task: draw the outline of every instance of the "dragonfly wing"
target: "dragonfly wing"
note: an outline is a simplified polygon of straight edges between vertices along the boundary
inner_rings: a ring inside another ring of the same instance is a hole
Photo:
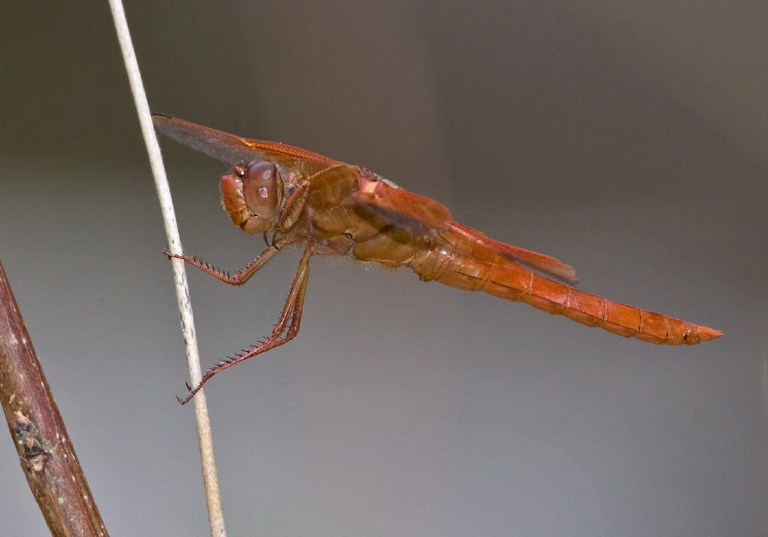
[[[550,256],[510,245],[491,239],[481,232],[452,220],[450,210],[433,199],[418,195],[399,188],[365,170],[361,170],[358,180],[359,189],[351,194],[354,200],[374,214],[393,225],[410,229],[416,233],[422,234],[431,230],[439,232],[449,230],[463,238],[492,250],[508,258],[572,284],[578,281],[574,269],[568,265]],[[449,234],[441,234],[446,238]]]
[[[381,178],[361,169],[358,179],[359,189],[351,194],[353,199],[374,214],[393,225],[410,229],[416,233],[422,234],[432,230],[446,230],[451,223],[452,217],[448,208],[433,199],[415,194],[400,188]]]
[[[481,244],[517,262],[555,277],[571,284],[577,283],[578,279],[573,268],[553,257],[507,244],[490,238],[481,232],[457,222],[452,222],[450,226],[452,230],[465,237]]]
[[[247,140],[227,133],[168,116],[154,114],[153,119],[154,125],[158,130],[176,141],[220,160],[228,165],[241,165],[264,157],[265,153],[253,148],[253,144]]]

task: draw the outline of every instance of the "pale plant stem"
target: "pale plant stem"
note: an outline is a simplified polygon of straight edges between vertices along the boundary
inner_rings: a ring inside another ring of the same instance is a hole
[[[173,254],[182,254],[182,248],[171,195],[157,139],[152,122],[151,116],[128,26],[121,0],[109,0],[137,111],[142,132],[148,152],[166,231],[169,252]],[[205,395],[202,389],[193,399],[197,424],[200,454],[212,536],[222,537],[226,535],[214,454],[212,434]],[[191,385],[195,386],[200,382],[202,375],[195,332],[193,316],[183,261],[178,259],[172,259],[173,273],[189,370]]]

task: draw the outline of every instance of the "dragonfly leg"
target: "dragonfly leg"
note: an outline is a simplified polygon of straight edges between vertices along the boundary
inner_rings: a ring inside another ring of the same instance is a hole
[[[288,198],[285,203],[284,208],[282,209],[276,225],[280,229],[288,231],[294,225],[300,216],[304,208],[308,196],[309,190],[311,184],[309,180],[304,180]]]
[[[186,404],[203,386],[211,378],[218,373],[236,364],[280,346],[295,338],[299,330],[309,274],[309,260],[313,253],[312,246],[308,245],[301,259],[284,307],[270,337],[244,352],[218,364],[207,371],[203,376],[200,382],[193,388],[187,385],[189,392],[185,398],[177,398],[181,404]]]
[[[176,255],[172,254],[167,250],[164,252],[167,257],[181,259],[193,266],[197,267],[204,272],[226,283],[237,286],[242,285],[248,281],[255,273],[280,252],[282,248],[289,243],[286,241],[278,241],[264,250],[254,259],[233,275],[219,269],[195,256],[181,255]]]

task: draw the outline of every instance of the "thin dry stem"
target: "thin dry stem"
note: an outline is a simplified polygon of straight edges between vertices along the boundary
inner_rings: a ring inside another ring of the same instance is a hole
[[[150,111],[143,85],[128,26],[121,0],[109,0],[134,99],[136,105],[141,128],[149,156],[167,235],[168,251],[172,254],[180,255],[182,251],[170,190],[163,164],[159,146],[152,123]],[[215,537],[224,537],[226,533],[218,483],[210,422],[205,395],[201,390],[194,399],[195,412],[197,423],[199,446],[211,528],[211,535]],[[202,377],[192,311],[183,260],[172,259],[173,273],[191,381],[191,385],[197,385]]]

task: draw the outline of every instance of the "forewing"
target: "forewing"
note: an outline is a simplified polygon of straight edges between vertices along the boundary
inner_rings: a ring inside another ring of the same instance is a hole
[[[245,139],[223,132],[189,122],[180,119],[162,115],[153,115],[153,124],[159,131],[180,143],[218,159],[229,165],[238,165],[262,158],[265,153],[256,149]]]
[[[243,165],[255,160],[265,159],[274,160],[274,157],[287,157],[291,159],[330,163],[336,162],[329,158],[303,149],[280,143],[244,138],[169,116],[154,114],[153,123],[158,130],[176,141],[220,160],[228,165]]]
[[[470,239],[480,243],[515,261],[532,268],[556,277],[568,283],[573,284],[577,283],[578,279],[573,268],[553,257],[507,244],[491,239],[481,232],[457,222],[452,222],[450,228]]]

